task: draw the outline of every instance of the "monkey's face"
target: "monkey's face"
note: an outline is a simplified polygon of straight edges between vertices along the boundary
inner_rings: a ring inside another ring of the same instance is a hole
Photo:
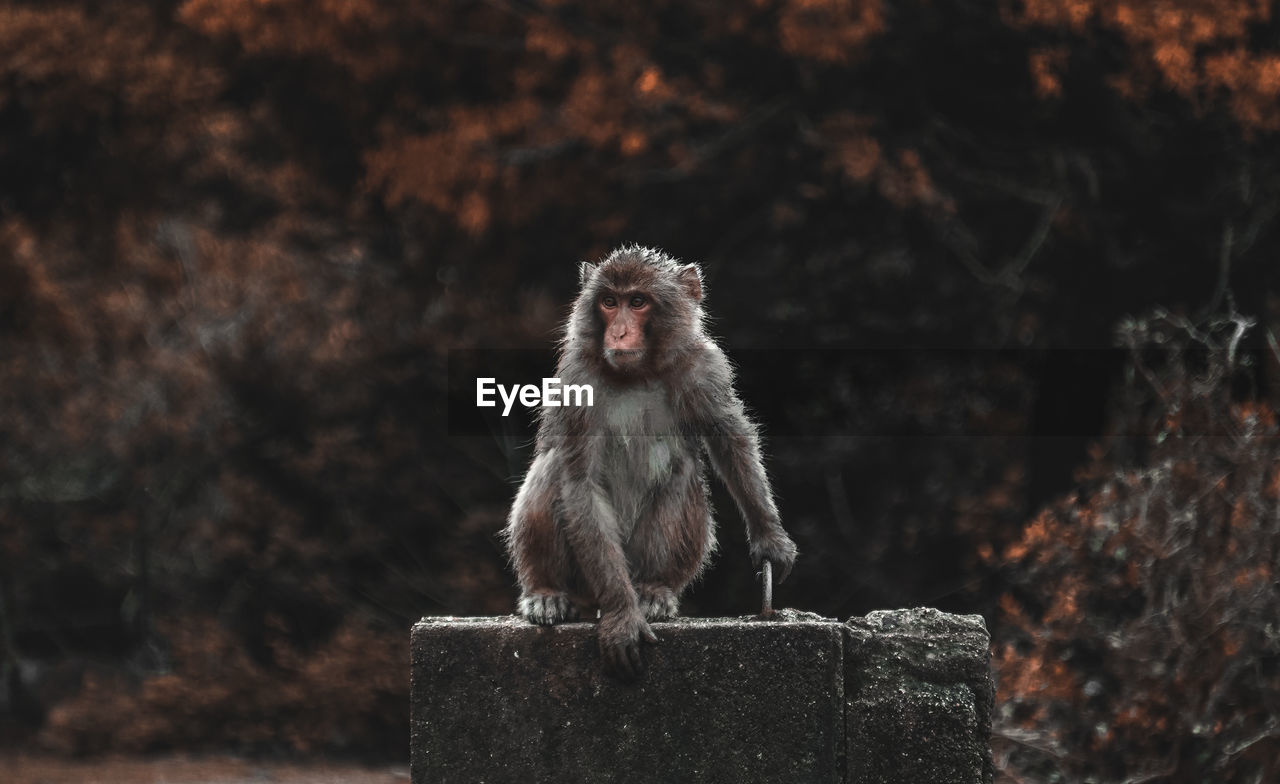
[[[579,269],[580,292],[566,330],[572,339],[569,345],[581,361],[610,376],[623,378],[630,382],[653,379],[670,372],[703,342],[700,319],[701,275],[696,265],[681,265],[647,249],[630,248],[618,251],[598,264],[583,263]]]
[[[619,292],[608,289],[600,295],[597,305],[604,326],[603,345],[604,359],[614,370],[624,373],[636,372],[643,367],[646,356],[646,324],[652,309],[652,298],[644,292],[635,290]]]

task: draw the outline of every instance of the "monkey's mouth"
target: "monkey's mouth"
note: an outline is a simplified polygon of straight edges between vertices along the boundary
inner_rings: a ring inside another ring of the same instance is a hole
[[[620,370],[625,369],[634,368],[642,362],[645,353],[643,349],[606,349],[604,353],[606,361],[613,367]]]

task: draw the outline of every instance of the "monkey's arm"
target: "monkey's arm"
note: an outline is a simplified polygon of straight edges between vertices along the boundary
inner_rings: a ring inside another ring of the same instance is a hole
[[[724,412],[712,425],[704,440],[713,467],[727,487],[746,523],[752,562],[758,567],[766,558],[775,566],[780,584],[790,573],[797,555],[797,547],[782,527],[768,478],[763,466],[756,430],[742,411],[740,402],[736,409]]]
[[[630,580],[623,551],[618,538],[619,524],[613,508],[596,483],[584,478],[566,478],[562,486],[561,500],[564,513],[565,534],[583,577],[603,612],[618,612],[637,606],[637,594]]]
[[[765,558],[773,563],[780,582],[784,581],[792,569],[797,553],[796,546],[782,527],[769,480],[763,466],[756,426],[748,419],[743,405],[733,389],[731,370],[722,355],[712,355],[710,364],[699,385],[698,394],[690,399],[693,414],[714,469],[724,482],[746,523],[752,561],[758,567]]]
[[[603,490],[592,478],[588,467],[590,458],[589,439],[578,439],[578,443],[566,443],[568,449],[561,486],[561,500],[566,538],[583,579],[599,604],[602,612],[599,631],[601,651],[607,666],[621,677],[634,679],[643,672],[643,659],[640,652],[641,639],[654,644],[658,641],[639,609],[637,593],[632,583],[620,540],[620,527],[616,513]]]

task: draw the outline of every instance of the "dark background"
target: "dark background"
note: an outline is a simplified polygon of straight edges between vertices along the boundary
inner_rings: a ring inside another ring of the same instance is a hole
[[[577,264],[634,241],[703,265],[712,329],[739,367],[739,389],[761,423],[782,517],[803,555],[777,602],[839,618],[883,607],[931,605],[988,618],[998,682],[996,757],[1007,780],[1252,780],[1280,773],[1280,632],[1275,631],[1279,476],[1274,408],[1280,324],[1280,26],[1268,3],[1215,2],[768,0],[746,3],[448,2],[157,0],[150,2],[0,2],[0,728],[4,740],[67,754],[207,750],[403,759],[407,749],[407,628],[421,614],[508,614],[516,593],[498,535],[530,451],[528,417],[466,419],[449,405],[450,362],[498,349],[518,353],[531,381],[551,374],[555,333],[575,293]],[[720,555],[683,605],[689,615],[746,615],[758,601],[737,511],[717,487]]]

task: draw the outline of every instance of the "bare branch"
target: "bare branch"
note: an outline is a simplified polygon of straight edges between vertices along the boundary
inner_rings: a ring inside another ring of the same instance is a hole
[[[1048,236],[1052,223],[1063,201],[1062,195],[1058,195],[1052,202],[1048,203],[1042,211],[1039,222],[1015,259],[1001,271],[1000,276],[1008,280],[1014,279],[1022,273],[1039,251]]]
[[[1203,311],[1204,315],[1209,316],[1217,312],[1225,296],[1234,311],[1234,303],[1229,291],[1229,277],[1234,245],[1234,229],[1229,221],[1224,221],[1218,264],[1218,276],[1213,295]]]

